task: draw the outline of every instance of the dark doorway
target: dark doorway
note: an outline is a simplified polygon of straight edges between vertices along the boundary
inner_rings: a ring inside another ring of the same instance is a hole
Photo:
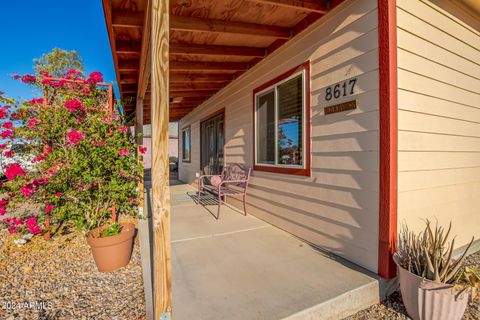
[[[221,174],[223,169],[224,155],[224,113],[220,113],[202,122],[201,123],[201,170],[203,170],[204,174]]]

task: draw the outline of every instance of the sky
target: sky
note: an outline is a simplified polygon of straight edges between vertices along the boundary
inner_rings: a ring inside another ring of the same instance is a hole
[[[29,99],[39,96],[32,89],[18,81],[11,79],[11,74],[20,74],[33,73],[33,59],[51,51],[55,47],[68,50],[77,50],[82,58],[87,75],[93,71],[99,71],[103,73],[105,82],[116,82],[112,57],[103,13],[102,0],[16,0],[14,1],[2,1],[0,16],[1,20],[0,35],[0,91],[5,92],[4,96],[19,99]]]

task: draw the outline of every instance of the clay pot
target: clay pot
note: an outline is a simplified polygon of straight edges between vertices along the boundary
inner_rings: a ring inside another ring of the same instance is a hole
[[[87,242],[90,246],[97,268],[101,272],[112,272],[127,265],[130,259],[133,247],[133,239],[135,232],[135,226],[131,223],[120,223],[122,228],[119,234],[117,235],[105,237],[99,237],[101,231],[108,226],[105,226],[94,229],[87,233],[86,237]]]
[[[453,285],[438,283],[425,279],[414,274],[403,268],[400,264],[400,258],[394,254],[394,260],[398,267],[400,280],[400,287],[402,295],[402,299],[408,314],[414,320],[461,320],[468,304],[468,293],[464,291],[453,290]]]

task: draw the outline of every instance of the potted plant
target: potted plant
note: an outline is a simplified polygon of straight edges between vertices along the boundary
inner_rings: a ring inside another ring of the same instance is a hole
[[[451,223],[447,230],[437,224],[432,228],[431,223],[427,219],[425,230],[418,234],[411,232],[405,224],[400,232],[399,247],[393,258],[399,269],[400,286],[403,302],[410,317],[415,320],[450,320],[461,319],[467,306],[469,293],[474,299],[478,294],[480,286],[480,275],[478,270],[470,268],[464,266],[465,257],[473,241],[471,241],[458,259],[453,259],[454,240],[448,241],[449,234],[451,229]]]
[[[8,141],[0,147],[8,150],[7,155],[14,156],[10,146],[20,141],[33,159],[33,168],[26,168],[16,162],[3,166],[7,181],[3,186],[3,194],[9,194],[0,203],[4,211],[17,216],[21,206],[26,204],[30,207],[25,214],[37,217],[42,226],[33,231],[49,233],[54,225],[71,224],[83,231],[90,246],[99,271],[112,271],[126,265],[131,256],[135,226],[131,222],[119,221],[118,216],[136,216],[137,212],[138,183],[143,169],[137,155],[146,149],[139,146],[119,113],[113,113],[109,107],[109,92],[104,86],[101,73],[93,72],[87,79],[77,70],[68,70],[63,79],[50,78],[45,71],[40,79],[32,75],[16,76],[21,81],[41,89],[45,98],[35,99],[18,104],[9,101],[13,106],[0,107],[1,136]]]

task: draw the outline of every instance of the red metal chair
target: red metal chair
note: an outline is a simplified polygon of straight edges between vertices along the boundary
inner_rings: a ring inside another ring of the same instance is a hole
[[[247,214],[246,205],[246,201],[248,185],[251,172],[251,168],[245,168],[244,166],[237,164],[229,164],[224,167],[220,176],[221,181],[217,187],[211,184],[209,179],[215,175],[201,175],[197,180],[198,190],[197,205],[201,203],[201,192],[206,191],[217,196],[218,198],[218,207],[216,219],[219,219],[220,209],[222,202],[222,196],[226,196],[243,197],[243,205],[245,217]]]

